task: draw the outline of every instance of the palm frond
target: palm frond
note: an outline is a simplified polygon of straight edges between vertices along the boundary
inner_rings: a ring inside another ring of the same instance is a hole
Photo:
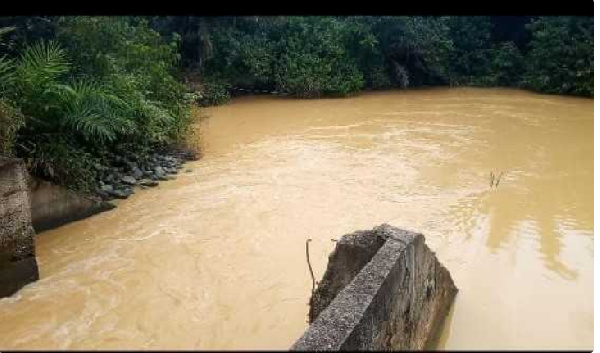
[[[56,81],[69,70],[69,64],[66,58],[66,53],[57,43],[52,41],[48,42],[40,41],[29,47],[25,50],[20,59],[19,64],[16,69],[16,74],[20,84],[22,84],[25,90],[33,91],[37,91],[41,88],[45,88]]]
[[[57,96],[63,101],[65,113],[61,119],[62,125],[79,133],[86,139],[96,138],[102,141],[112,141],[116,139],[118,134],[126,135],[131,133],[135,130],[135,125],[133,119],[127,117],[131,109],[126,102],[110,92],[102,85],[93,81],[87,80],[79,80],[69,85],[60,86]]]
[[[9,26],[11,27],[4,27],[0,28],[0,45],[4,46],[6,44],[3,37],[7,34],[15,30],[17,28],[13,26]]]
[[[0,95],[6,95],[15,82],[15,65],[14,61],[6,57],[0,57]]]

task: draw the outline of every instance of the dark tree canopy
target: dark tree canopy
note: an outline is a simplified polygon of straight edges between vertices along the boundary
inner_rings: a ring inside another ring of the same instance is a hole
[[[433,85],[470,85],[526,87],[544,92],[593,96],[593,17],[484,16],[396,17],[353,16],[349,17],[222,17],[210,18],[192,17],[154,20],[157,29],[165,34],[177,32],[188,39],[181,43],[182,62],[187,69],[200,71],[208,86],[224,92],[230,87],[277,89],[300,96],[319,96],[325,94],[346,94],[363,89]],[[554,74],[541,61],[561,63],[561,72]],[[537,62],[541,65],[525,65],[526,62]],[[560,82],[565,79],[574,80],[570,83]]]

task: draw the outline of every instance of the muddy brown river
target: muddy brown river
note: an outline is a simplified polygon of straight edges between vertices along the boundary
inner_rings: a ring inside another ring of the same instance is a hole
[[[320,279],[336,237],[384,223],[424,233],[428,244],[451,273],[460,291],[446,322],[439,344],[439,349],[593,349],[593,99],[543,95],[509,89],[432,89],[410,91],[367,93],[348,99],[297,100],[273,97],[244,97],[222,106],[202,110],[208,118],[197,120],[205,158],[185,165],[193,170],[150,190],[140,190],[114,210],[40,234],[36,245],[42,280],[27,286],[12,297],[0,300],[0,349],[286,349],[305,331],[311,283],[305,256],[305,240],[311,237],[311,261]],[[490,172],[503,175],[498,186],[490,189]]]

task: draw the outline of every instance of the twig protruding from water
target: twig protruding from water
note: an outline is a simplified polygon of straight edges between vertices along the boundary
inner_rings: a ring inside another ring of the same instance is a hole
[[[503,171],[502,170],[498,176],[494,175],[496,174],[492,171],[490,173],[490,188],[494,188],[495,187],[497,188],[503,175],[505,172]]]
[[[499,176],[496,182],[496,188],[498,187],[500,180],[504,173],[504,171],[502,171]]]
[[[312,280],[312,291],[313,295],[315,291],[315,279],[313,270],[310,262],[309,253],[309,242],[313,240],[311,239],[310,238],[306,240],[306,256],[307,262]]]

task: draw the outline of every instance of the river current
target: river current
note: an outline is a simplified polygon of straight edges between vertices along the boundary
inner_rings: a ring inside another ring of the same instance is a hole
[[[506,89],[455,88],[366,93],[347,99],[300,100],[267,96],[240,97],[225,105],[197,110],[196,134],[203,150],[203,159],[188,163],[175,180],[136,193],[113,210],[39,234],[36,241],[41,280],[0,301],[0,349],[287,349],[306,330],[311,281],[305,257],[305,240],[311,237],[311,262],[318,278],[322,276],[336,237],[384,223],[424,233],[427,243],[454,278],[459,293],[446,321],[439,344],[439,349],[591,349],[593,345],[593,100]]]

